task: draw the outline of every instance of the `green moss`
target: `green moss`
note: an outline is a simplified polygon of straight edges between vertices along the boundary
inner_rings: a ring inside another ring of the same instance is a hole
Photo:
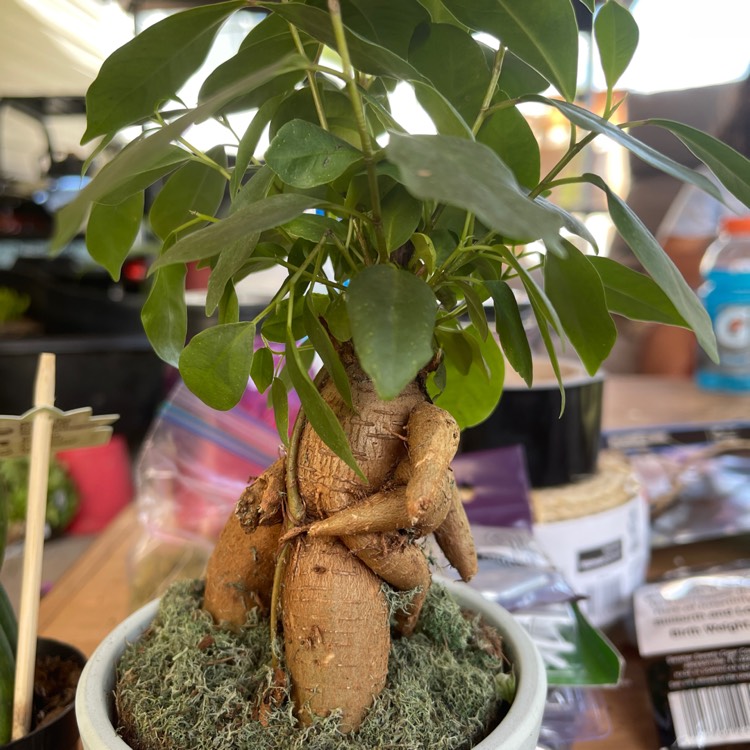
[[[394,638],[389,661],[388,684],[355,734],[341,734],[335,715],[315,722],[312,727],[298,727],[286,689],[273,683],[267,622],[251,614],[248,627],[238,634],[214,626],[210,617],[200,609],[202,582],[184,580],[173,585],[164,596],[155,622],[144,637],[127,648],[119,666],[117,702],[124,740],[139,750],[383,750],[390,748],[437,750],[465,750],[481,738],[498,719],[500,708],[496,695],[496,678],[504,669],[496,652],[497,642],[477,620],[466,619],[447,592],[437,584],[431,587],[417,633],[409,638]],[[282,700],[265,715],[265,727],[257,720],[259,698],[273,690]]]

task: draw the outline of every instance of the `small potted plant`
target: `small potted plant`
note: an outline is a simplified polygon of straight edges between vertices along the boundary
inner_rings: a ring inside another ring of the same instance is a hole
[[[258,723],[279,704],[303,730],[333,715],[356,747],[365,747],[356,733],[386,684],[391,643],[388,595],[409,592],[392,628],[403,637],[419,630],[420,609],[428,596],[432,576],[420,540],[431,533],[463,579],[471,577],[476,563],[470,530],[449,468],[462,429],[485,420],[500,399],[506,366],[532,383],[532,355],[514,290],[525,293],[554,372],[561,379],[554,340],[566,341],[590,373],[596,373],[617,338],[612,314],[690,327],[712,357],[717,354],[708,316],[659,245],[616,192],[597,174],[570,174],[569,164],[596,138],[609,138],[660,170],[718,196],[716,183],[660,154],[631,134],[641,123],[612,124],[622,99],[614,90],[637,45],[638,28],[624,5],[608,0],[595,13],[594,31],[608,88],[599,113],[575,103],[579,32],[572,0],[313,0],[306,2],[231,0],[176,13],[141,33],[107,60],[88,92],[86,140],[110,140],[125,126],[140,125],[143,133],[114,157],[58,216],[54,244],[61,248],[85,222],[90,253],[116,278],[142,224],[145,190],[157,182],[162,186],[148,210],[149,227],[161,243],[141,320],[154,348],[164,360],[178,367],[187,386],[216,409],[232,408],[251,381],[270,396],[284,455],[249,486],[216,545],[194,615],[242,629],[262,610],[270,616],[273,670],[256,700]],[[580,219],[554,202],[559,188],[584,183],[604,194],[612,221],[649,274],[636,273],[599,254],[596,240]],[[678,136],[735,194],[747,200],[750,166],[743,157],[708,135],[674,121],[650,122]],[[202,63],[219,28],[231,13],[262,13],[235,55],[208,74],[194,107],[182,103],[177,92]],[[524,112],[528,104],[555,109],[570,125],[569,149],[543,174],[539,146]],[[205,312],[219,321],[188,340],[184,282],[188,263],[209,269]],[[235,287],[270,266],[282,271],[280,286],[260,314],[244,320]],[[435,127],[431,134],[409,133],[390,104],[395,87],[408,86]],[[225,127],[225,136],[206,152],[192,145],[189,128],[210,118]],[[288,423],[287,392],[294,388],[302,406],[292,430]],[[87,737],[91,721],[81,704],[85,747],[118,747]],[[496,746],[464,735],[444,747]],[[219,636],[207,635],[191,651],[212,650]],[[535,667],[518,663],[519,689]],[[314,354],[323,364],[314,378],[309,374]],[[240,130],[238,112],[254,115]],[[534,746],[533,730],[518,746]],[[264,151],[258,146],[267,129],[270,143]],[[177,692],[198,689],[180,682]],[[130,624],[130,636],[146,626]],[[582,3],[593,14],[594,0]]]

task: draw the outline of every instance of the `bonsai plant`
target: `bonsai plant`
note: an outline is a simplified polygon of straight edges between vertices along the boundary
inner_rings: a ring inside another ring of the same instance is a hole
[[[396,631],[413,633],[430,585],[430,570],[419,540],[431,533],[463,579],[472,576],[476,563],[469,527],[449,468],[462,428],[479,423],[492,412],[501,396],[506,366],[532,383],[532,357],[513,285],[526,295],[557,378],[556,337],[570,345],[590,373],[597,371],[617,338],[612,313],[692,328],[711,357],[717,352],[708,316],[657,242],[612,188],[598,174],[570,174],[569,164],[596,138],[609,138],[664,172],[719,196],[716,183],[658,153],[631,134],[641,123],[611,123],[623,100],[614,90],[637,45],[637,27],[627,8],[611,0],[599,7],[593,27],[608,87],[602,113],[576,104],[578,29],[572,0],[312,0],[305,2],[231,0],[178,12],[141,33],[107,60],[88,92],[86,142],[100,137],[106,145],[125,126],[140,125],[142,133],[108,162],[59,214],[53,246],[62,248],[85,223],[88,251],[116,278],[141,226],[148,186],[162,186],[148,210],[150,228],[161,244],[141,320],[157,354],[178,368],[187,386],[215,409],[231,409],[251,380],[270,398],[285,451],[282,457],[249,486],[224,530],[207,569],[203,607],[217,620],[241,629],[254,609],[269,610],[273,634],[281,629],[296,715],[303,725],[337,710],[343,730],[355,730],[385,685],[391,636],[384,584],[412,595],[397,619]],[[634,272],[603,256],[582,220],[553,202],[559,188],[585,182],[605,194],[612,222],[650,275]],[[668,120],[651,120],[680,138],[739,198],[750,202],[750,165],[741,155],[699,130]],[[194,106],[184,105],[177,92],[203,61],[219,28],[231,14],[249,11],[263,14],[235,55],[209,73]],[[556,110],[570,125],[569,148],[546,174],[523,105],[532,103]],[[184,288],[186,265],[210,267],[205,312],[219,321],[188,340]],[[265,310],[243,320],[235,286],[270,266],[286,272]],[[434,134],[409,134],[389,102],[396,85],[408,85],[434,125]],[[204,152],[192,145],[189,127],[211,118],[225,127],[225,141]],[[287,392],[294,387],[302,407],[292,430],[288,423]],[[249,125],[238,131],[239,113],[254,112]],[[323,364],[316,376],[309,375],[314,353]],[[258,154],[266,129],[270,145]]]

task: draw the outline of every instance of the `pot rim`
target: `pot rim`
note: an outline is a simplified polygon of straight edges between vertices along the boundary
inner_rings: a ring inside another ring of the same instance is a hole
[[[546,671],[540,654],[529,635],[507,610],[485,598],[478,592],[462,582],[434,575],[433,580],[447,588],[462,606],[474,610],[501,631],[504,643],[517,670],[517,688],[513,702],[503,719],[494,730],[474,746],[472,750],[493,750],[500,747],[534,749],[539,734],[547,690]],[[87,661],[80,679],[76,699],[76,714],[83,746],[88,750],[132,750],[117,734],[114,727],[114,710],[111,699],[115,685],[115,666],[126,646],[141,636],[150,625],[157,612],[159,601],[153,600],[130,615],[109,633]],[[99,744],[91,744],[95,738]]]

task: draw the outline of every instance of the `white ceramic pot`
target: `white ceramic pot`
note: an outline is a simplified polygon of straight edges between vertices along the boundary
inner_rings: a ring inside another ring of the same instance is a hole
[[[539,734],[546,696],[546,673],[539,652],[525,631],[506,610],[482,597],[478,592],[461,583],[440,579],[441,583],[447,587],[461,606],[480,613],[488,623],[496,627],[504,635],[504,645],[517,671],[517,692],[508,713],[496,729],[473,748],[477,750],[534,750]],[[113,726],[114,713],[113,694],[115,683],[115,667],[127,644],[137,640],[147,628],[157,611],[158,601],[146,605],[131,615],[112,631],[98,647],[86,664],[79,682],[76,697],[76,714],[84,750],[130,750],[129,746],[118,737]]]

